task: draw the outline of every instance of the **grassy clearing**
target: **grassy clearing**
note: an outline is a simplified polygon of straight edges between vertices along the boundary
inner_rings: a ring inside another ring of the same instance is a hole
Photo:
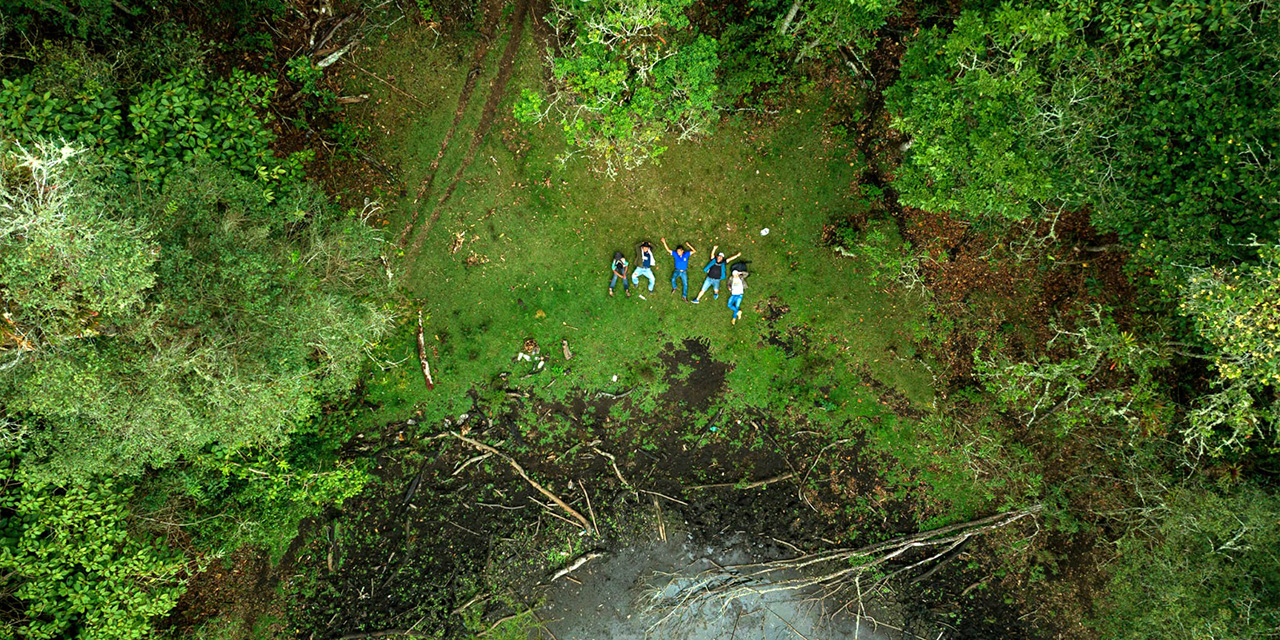
[[[866,166],[853,150],[828,136],[823,120],[827,104],[821,95],[760,125],[750,115],[725,122],[712,140],[674,144],[660,162],[613,180],[590,173],[587,159],[557,160],[565,151],[556,130],[520,130],[510,117],[510,96],[537,83],[540,71],[533,47],[525,47],[493,128],[417,251],[399,265],[407,291],[428,315],[427,333],[438,388],[428,393],[413,363],[410,325],[395,336],[389,358],[408,362],[374,376],[371,398],[384,406],[378,420],[421,409],[425,421],[469,409],[472,388],[497,403],[504,388],[523,388],[556,399],[595,389],[616,393],[635,388],[640,410],[656,409],[656,395],[681,380],[664,380],[657,356],[688,338],[707,342],[712,358],[734,366],[727,378],[726,406],[844,419],[881,413],[861,370],[922,406],[931,403],[930,376],[911,346],[922,325],[919,301],[876,289],[865,276],[868,265],[836,257],[820,242],[824,225],[866,204],[849,186]],[[367,67],[405,87],[432,87],[430,113],[378,85],[361,81],[386,103],[372,118],[385,133],[379,153],[402,167],[410,193],[389,207],[389,229],[400,230],[419,207],[419,233],[461,161],[477,122],[503,42],[501,36],[489,50],[486,67],[437,174],[432,195],[415,203],[417,189],[450,124],[470,58],[465,48],[451,45],[430,49],[431,34],[399,33]],[[698,250],[690,264],[690,299],[702,284],[701,270],[714,244],[730,255],[740,251],[753,267],[741,322],[731,327],[726,289],[716,301],[708,294],[700,305],[685,304],[668,286],[672,259],[661,255],[655,292],[634,288],[631,297],[607,295],[610,257],[618,249],[634,262],[635,245],[647,238],[659,246],[664,235],[669,243],[692,242]],[[531,337],[548,357],[543,371],[514,357]],[[575,357],[569,362],[562,357],[561,340],[567,340]],[[790,310],[771,322],[765,316],[769,307]],[[398,54],[408,48],[424,53],[415,60]],[[451,253],[458,234],[465,234],[460,248]]]

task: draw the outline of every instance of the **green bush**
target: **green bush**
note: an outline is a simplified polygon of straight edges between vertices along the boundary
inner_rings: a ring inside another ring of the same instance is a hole
[[[218,443],[229,450],[278,443],[317,411],[320,399],[344,392],[356,383],[367,347],[386,328],[389,316],[377,302],[386,285],[377,267],[380,238],[358,215],[336,211],[321,193],[298,187],[269,200],[258,184],[231,170],[198,160],[170,176],[163,189],[111,188],[99,196],[64,163],[46,181],[61,198],[16,220],[17,224],[63,219],[67,232],[45,236],[53,247],[31,246],[26,235],[0,237],[7,318],[0,351],[10,365],[0,373],[0,398],[11,421],[25,426],[23,469],[47,478],[82,478],[95,474],[131,475]],[[5,183],[5,197],[30,197],[34,182]],[[88,245],[94,235],[113,243],[99,251]],[[124,229],[136,234],[134,243],[118,242]]]
[[[1280,245],[1258,245],[1259,263],[1192,271],[1182,292],[1179,310],[1193,321],[1196,335],[1210,345],[1210,357],[1217,375],[1213,383],[1214,390],[1198,399],[1189,414],[1189,423],[1185,432],[1187,442],[1199,452],[1207,452],[1215,455],[1252,448],[1274,452],[1280,449],[1280,397],[1275,390],[1280,387]]]
[[[1162,515],[1146,535],[1133,535],[1120,542],[1118,561],[1106,595],[1098,600],[1103,606],[1093,622],[1106,637],[1118,640],[1193,640],[1204,638],[1255,640],[1271,637],[1280,626],[1280,564],[1275,555],[1280,546],[1280,498],[1249,484],[1226,490],[1180,488],[1164,499],[1157,512]]]
[[[0,493],[0,570],[5,573],[6,591],[24,607],[16,616],[2,621],[20,637],[33,639],[132,640],[151,636],[154,622],[174,605],[184,589],[180,579],[185,567],[181,556],[158,542],[135,537],[128,529],[128,513],[125,506],[132,488],[109,481],[83,486],[62,486],[28,482],[20,485],[11,468],[0,472],[6,490]]]
[[[671,133],[684,140],[706,132],[711,124],[716,100],[717,41],[706,36],[687,36],[688,19],[683,12],[692,0],[645,0],[641,2],[605,1],[561,5],[555,13],[561,30],[574,33],[574,39],[553,62],[555,94],[550,106],[574,153],[586,153],[608,175],[658,159],[666,148],[662,142]],[[526,90],[515,107],[515,115],[523,122],[538,122],[549,116],[538,93]]]
[[[301,152],[281,161],[269,148],[275,137],[267,125],[266,109],[276,88],[275,80],[234,69],[226,79],[208,80],[199,69],[184,69],[169,77],[145,84],[127,96],[127,114],[122,99],[107,87],[102,91],[83,89],[38,92],[36,74],[0,81],[0,136],[28,144],[41,140],[62,140],[91,149],[109,163],[116,181],[136,179],[157,183],[171,172],[190,165],[198,155],[228,165],[273,187],[302,179],[302,164],[308,156]]]
[[[1280,141],[1280,122],[1274,116],[1280,85],[1271,80],[1280,72],[1280,33],[1272,28],[1280,14],[1274,2],[1201,0],[1175,3],[1161,0],[1141,4],[1053,2],[962,13],[949,33],[937,28],[921,33],[904,55],[900,79],[885,95],[899,128],[914,139],[896,184],[905,204],[977,220],[1044,218],[1057,208],[1090,206],[1095,226],[1116,233],[1135,258],[1131,264],[1171,292],[1180,287],[1180,274],[1171,264],[1203,265],[1251,257],[1240,249],[1252,235],[1270,237],[1280,223],[1271,157]]]

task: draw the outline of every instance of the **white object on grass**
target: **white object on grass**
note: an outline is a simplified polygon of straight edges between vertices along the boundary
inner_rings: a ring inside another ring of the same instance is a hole
[[[617,375],[613,375],[612,377],[612,381],[615,382],[618,380],[618,376]]]
[[[770,230],[768,227],[761,229],[760,234],[762,236],[766,236],[769,234]]]

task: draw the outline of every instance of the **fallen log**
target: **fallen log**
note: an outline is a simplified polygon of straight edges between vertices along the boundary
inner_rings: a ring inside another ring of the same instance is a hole
[[[434,383],[430,371],[430,367],[426,355],[424,331],[422,316],[422,311],[418,310],[418,317],[417,340],[418,354],[427,388],[430,390],[434,390]]]

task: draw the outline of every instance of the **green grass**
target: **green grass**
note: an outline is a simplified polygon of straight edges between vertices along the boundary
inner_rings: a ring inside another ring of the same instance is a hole
[[[369,393],[383,408],[376,419],[402,417],[416,408],[427,421],[469,409],[471,388],[495,398],[499,387],[519,387],[559,399],[588,389],[618,392],[635,387],[639,409],[653,409],[653,394],[679,381],[664,379],[656,358],[669,346],[690,338],[707,341],[713,359],[732,364],[725,401],[729,408],[756,407],[784,414],[842,420],[884,413],[854,369],[864,365],[876,379],[903,392],[917,406],[932,402],[931,378],[923,364],[890,352],[913,353],[909,342],[922,316],[920,300],[881,291],[866,277],[868,265],[838,257],[820,243],[824,225],[866,205],[850,187],[866,167],[849,146],[826,139],[823,95],[758,123],[749,117],[723,123],[710,139],[673,145],[660,162],[612,180],[592,173],[588,159],[557,160],[565,151],[558,130],[521,127],[510,118],[511,100],[524,87],[537,88],[540,73],[534,47],[524,46],[497,120],[418,253],[396,265],[407,294],[424,310],[436,390],[426,391],[415,362],[412,321],[388,341],[388,358],[405,364],[374,375]],[[356,80],[384,103],[371,119],[389,134],[374,137],[382,156],[403,167],[410,195],[388,207],[393,236],[419,206],[420,222],[428,219],[468,146],[505,40],[502,36],[491,45],[486,68],[438,175],[433,195],[415,204],[415,192],[452,119],[472,46],[430,48],[431,33],[396,33],[381,59],[364,62],[366,67],[416,91],[434,107],[426,111],[364,77]],[[700,305],[682,303],[667,284],[673,262],[660,251],[663,235],[671,245],[692,242],[698,250],[690,264],[690,299],[702,284],[702,268],[714,244],[728,255],[741,251],[753,270],[738,326],[730,325],[726,288],[717,302],[708,294]],[[609,262],[616,249],[634,262],[635,245],[646,238],[660,249],[657,289],[608,298]],[[525,380],[533,365],[513,360],[526,338],[536,339],[548,359],[545,370]],[[771,328],[761,313],[766,301],[791,308]],[[794,356],[765,340],[771,331],[794,344]],[[560,340],[567,339],[575,358],[563,360]],[[456,233],[466,233],[461,249],[449,253]],[[410,49],[423,53],[411,61],[395,53]],[[469,267],[465,260],[474,255],[488,261]]]

